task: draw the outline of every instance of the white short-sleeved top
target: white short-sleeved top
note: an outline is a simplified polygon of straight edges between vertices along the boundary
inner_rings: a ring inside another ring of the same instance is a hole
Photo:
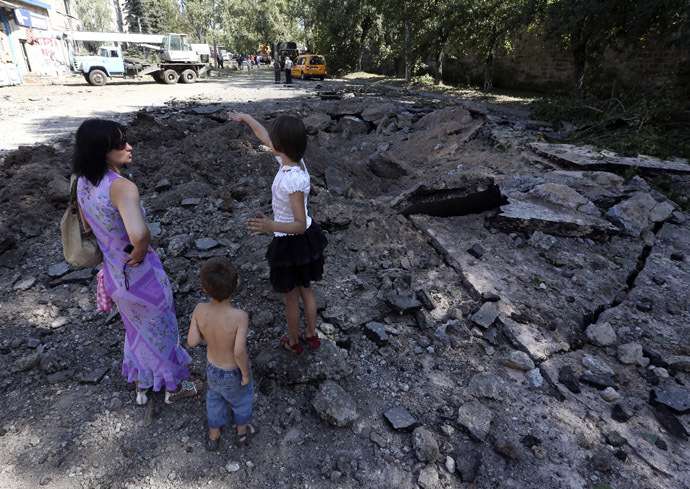
[[[310,177],[303,159],[300,160],[301,166],[287,166],[282,164],[282,159],[276,155],[276,159],[280,166],[272,185],[272,207],[275,221],[288,223],[294,221],[294,217],[289,196],[293,193],[300,191],[304,193],[304,205],[306,220],[306,229],[311,225],[312,220],[307,211],[307,201],[310,190]],[[286,233],[278,232],[274,232],[274,236],[286,236]]]

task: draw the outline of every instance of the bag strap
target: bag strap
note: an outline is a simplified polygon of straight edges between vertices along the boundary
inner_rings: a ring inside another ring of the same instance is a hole
[[[77,198],[77,183],[78,179],[76,174],[72,174],[70,178],[70,194],[69,205],[73,205],[76,202]]]

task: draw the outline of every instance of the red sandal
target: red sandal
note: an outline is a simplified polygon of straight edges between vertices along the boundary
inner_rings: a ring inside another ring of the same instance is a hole
[[[320,347],[321,343],[316,334],[316,332],[313,336],[309,337],[306,336],[306,332],[301,332],[299,335],[299,339],[303,341],[309,345],[312,349],[317,349]]]
[[[290,335],[286,334],[281,337],[280,341],[280,345],[284,347],[287,350],[296,355],[300,355],[304,349],[299,343],[295,343],[294,345],[290,345],[289,340],[289,336]]]

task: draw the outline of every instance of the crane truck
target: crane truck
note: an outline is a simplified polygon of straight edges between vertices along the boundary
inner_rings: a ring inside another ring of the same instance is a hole
[[[184,83],[194,83],[211,68],[208,58],[204,61],[199,60],[204,53],[198,52],[198,45],[190,45],[185,34],[148,35],[138,34],[83,32],[64,33],[67,40],[78,41],[128,42],[159,51],[161,60],[155,63],[143,61],[137,58],[124,57],[120,47],[113,45],[100,47],[96,56],[74,56],[69,48],[71,68],[76,72],[82,74],[89,85],[104,86],[110,78],[118,77],[125,78],[140,78],[146,75],[152,76],[157,82],[165,84]],[[191,46],[197,46],[196,52]]]

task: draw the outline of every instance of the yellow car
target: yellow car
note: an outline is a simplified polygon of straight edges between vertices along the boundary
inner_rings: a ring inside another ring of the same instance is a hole
[[[303,80],[310,78],[318,78],[323,81],[327,73],[325,57],[321,55],[309,54],[299,56],[294,60],[291,72],[293,77],[299,77]]]

